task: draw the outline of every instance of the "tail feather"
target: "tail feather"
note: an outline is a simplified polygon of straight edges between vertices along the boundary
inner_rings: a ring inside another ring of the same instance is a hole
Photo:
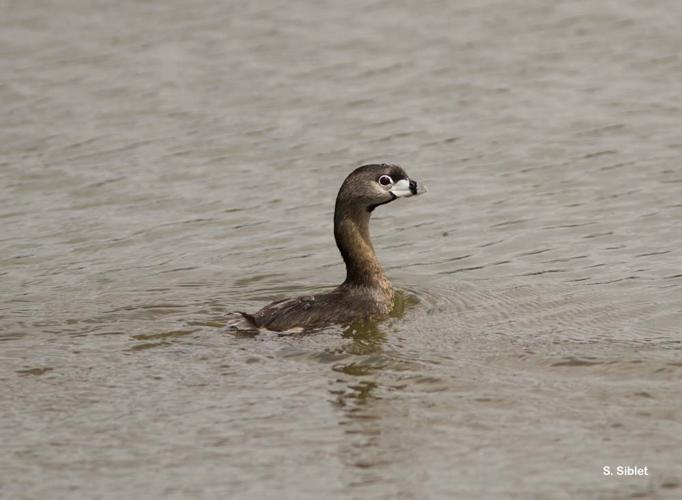
[[[254,316],[250,314],[240,311],[236,311],[228,315],[227,322],[227,327],[229,331],[238,332],[246,332],[250,333],[255,331],[257,332],[259,327]]]
[[[247,321],[251,323],[253,327],[258,328],[258,325],[256,320],[254,316],[248,313],[241,311],[237,311],[237,313],[241,314]]]

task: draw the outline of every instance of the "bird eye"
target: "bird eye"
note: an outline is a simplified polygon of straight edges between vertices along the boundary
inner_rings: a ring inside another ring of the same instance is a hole
[[[393,181],[391,177],[387,175],[383,175],[379,177],[378,182],[383,186],[387,186],[393,184]]]

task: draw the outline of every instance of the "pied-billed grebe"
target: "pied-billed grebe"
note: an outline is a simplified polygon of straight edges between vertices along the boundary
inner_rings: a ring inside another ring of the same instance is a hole
[[[336,199],[334,218],[334,237],[346,266],[347,275],[343,283],[330,292],[282,300],[271,303],[254,314],[241,313],[250,326],[274,331],[297,330],[323,326],[328,324],[381,319],[387,317],[394,304],[394,291],[376,256],[370,239],[369,228],[370,215],[375,208],[400,198],[416,195],[425,191],[424,187],[408,177],[400,166],[388,164],[373,164],[358,167],[344,180]]]

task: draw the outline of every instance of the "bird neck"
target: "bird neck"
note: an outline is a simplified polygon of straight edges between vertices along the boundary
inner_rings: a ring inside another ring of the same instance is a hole
[[[334,232],[336,243],[346,266],[347,275],[344,285],[349,285],[384,288],[390,288],[390,283],[385,275],[376,255],[370,238],[369,229],[370,212],[365,209],[348,207],[337,202],[334,218]]]

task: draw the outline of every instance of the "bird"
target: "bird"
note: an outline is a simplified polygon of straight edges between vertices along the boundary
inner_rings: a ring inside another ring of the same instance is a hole
[[[386,319],[394,306],[395,292],[376,255],[370,238],[369,227],[370,217],[376,208],[402,198],[418,195],[426,191],[424,185],[410,178],[402,167],[394,164],[381,163],[364,165],[353,170],[344,180],[336,198],[333,223],[335,241],[346,267],[346,279],[331,291],[275,301],[252,314],[238,311],[242,321],[231,325],[232,329],[284,332],[299,332],[322,327],[332,324],[345,324]]]

